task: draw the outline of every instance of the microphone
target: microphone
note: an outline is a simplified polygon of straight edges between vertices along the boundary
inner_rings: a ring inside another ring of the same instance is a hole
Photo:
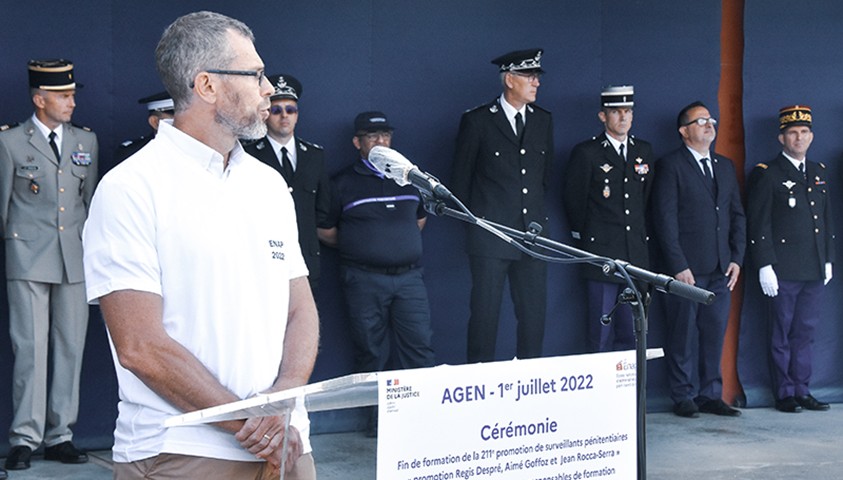
[[[391,179],[401,186],[411,185],[425,193],[431,194],[434,198],[442,200],[453,198],[452,193],[433,176],[421,170],[400,153],[390,148],[378,145],[372,148],[369,153],[368,160],[374,167],[386,177]]]

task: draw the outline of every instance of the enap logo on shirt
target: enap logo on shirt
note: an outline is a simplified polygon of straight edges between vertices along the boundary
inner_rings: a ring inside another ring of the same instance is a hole
[[[273,240],[271,239],[267,241],[270,251],[272,260],[278,260],[282,261],[286,258],[283,249],[285,243],[281,240]]]

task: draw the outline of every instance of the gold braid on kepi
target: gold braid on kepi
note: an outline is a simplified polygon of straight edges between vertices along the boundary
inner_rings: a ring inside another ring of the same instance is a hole
[[[801,105],[795,105],[793,106],[784,107],[779,110],[779,126],[780,130],[784,130],[789,127],[794,126],[805,126],[812,127],[812,111],[809,106]]]

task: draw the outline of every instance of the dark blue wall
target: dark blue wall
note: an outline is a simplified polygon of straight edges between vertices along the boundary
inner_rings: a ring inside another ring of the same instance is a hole
[[[843,373],[839,361],[843,336],[841,285],[843,285],[843,266],[840,262],[843,206],[842,170],[843,146],[839,133],[843,130],[843,103],[837,87],[843,62],[843,34],[837,26],[843,21],[843,4],[836,2],[815,2],[793,9],[794,3],[781,0],[747,0],[745,16],[744,104],[747,173],[756,163],[771,161],[779,152],[777,110],[783,106],[802,104],[812,106],[814,139],[807,159],[824,163],[834,184],[831,189],[836,221],[838,263],[833,280],[828,284],[823,318],[815,334],[812,391],[835,401],[842,401]],[[740,339],[739,372],[751,405],[771,403],[768,349],[763,340],[770,334],[764,313],[766,304],[760,291],[756,275],[748,278]]]
[[[551,220],[544,233],[555,240],[568,241],[567,226],[561,207],[560,177],[572,145],[601,131],[596,112],[601,86],[628,83],[636,85],[635,134],[652,142],[658,156],[679,146],[674,117],[682,106],[700,98],[717,114],[717,94],[720,65],[720,10],[718,2],[529,0],[517,3],[481,0],[409,2],[381,0],[353,1],[198,2],[91,0],[72,4],[48,0],[36,18],[30,5],[5,1],[0,21],[0,122],[21,121],[31,114],[25,64],[31,58],[67,57],[75,62],[80,89],[74,122],[90,126],[99,134],[103,171],[113,166],[111,154],[120,141],[146,134],[146,113],[135,100],[162,89],[154,68],[153,51],[162,30],[179,15],[199,9],[211,9],[239,18],[251,26],[268,72],[291,72],[304,83],[298,134],[325,147],[331,172],[354,160],[351,123],[355,113],[373,108],[385,111],[397,127],[392,146],[447,184],[460,113],[500,95],[498,75],[488,60],[508,50],[544,46],[544,75],[537,103],[554,112],[556,152],[555,179],[548,198]],[[843,107],[833,99],[837,37],[839,18],[811,6],[794,41],[784,35],[778,11],[752,1],[748,7],[747,60],[758,84],[747,80],[748,151],[765,159],[775,154],[775,109],[788,102],[813,101],[818,124],[816,145],[811,152],[835,162],[841,147],[832,143],[832,117]],[[437,357],[441,363],[463,363],[470,282],[463,246],[463,226],[448,218],[430,218],[424,232],[426,277],[432,305]],[[115,409],[116,387],[102,320],[93,312],[83,373],[82,410],[75,432],[82,446],[109,446]],[[583,290],[574,267],[551,265],[546,354],[555,355],[584,352],[585,341]],[[336,256],[329,250],[325,255],[322,286],[317,297],[322,319],[322,346],[313,377],[314,381],[348,374],[352,368],[349,338],[336,279]],[[753,325],[759,323],[757,285],[748,284],[746,312],[741,372],[745,381],[765,393],[765,372],[756,357],[766,351]],[[6,430],[11,416],[11,362],[6,315],[0,315],[0,430]],[[663,359],[650,362],[649,393],[651,409],[667,406]],[[514,322],[510,302],[506,299],[498,349],[500,360],[514,356]],[[316,417],[316,431],[348,428],[354,422],[341,413]],[[650,346],[662,346],[663,324],[656,301],[650,319]],[[839,350],[840,327],[822,337],[831,352]],[[843,379],[828,374],[817,379],[822,384],[839,386]],[[786,76],[782,64],[795,58],[798,71]],[[805,70],[814,71],[809,83],[801,83]],[[832,293],[840,290],[837,279],[831,286]],[[0,434],[0,454],[6,439]],[[824,55],[811,50],[821,45]]]

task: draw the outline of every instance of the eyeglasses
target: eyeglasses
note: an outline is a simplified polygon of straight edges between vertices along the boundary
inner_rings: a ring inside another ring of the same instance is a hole
[[[270,107],[270,113],[273,115],[277,115],[283,113],[281,112],[286,112],[287,116],[288,115],[298,114],[298,110],[297,106],[293,105],[288,105],[284,106],[280,105],[274,105]]]
[[[514,71],[510,71],[511,74],[524,78],[528,79],[528,81],[533,82],[539,81],[542,77],[542,73],[536,72],[529,73],[525,73]]]
[[[204,72],[208,73],[224,75],[229,75],[248,76],[257,77],[258,81],[258,86],[262,88],[265,78],[266,80],[265,72],[263,69],[259,70],[236,70],[214,69],[208,69]]]
[[[695,123],[699,126],[706,126],[704,125],[709,124],[712,126],[716,126],[718,121],[714,118],[697,118],[697,119],[690,121],[683,125],[684,126],[689,126]]]
[[[389,131],[380,131],[378,132],[373,132],[358,134],[357,136],[360,138],[364,138],[371,142],[377,141],[379,139],[387,140],[391,140],[392,136],[393,136],[393,132]]]

